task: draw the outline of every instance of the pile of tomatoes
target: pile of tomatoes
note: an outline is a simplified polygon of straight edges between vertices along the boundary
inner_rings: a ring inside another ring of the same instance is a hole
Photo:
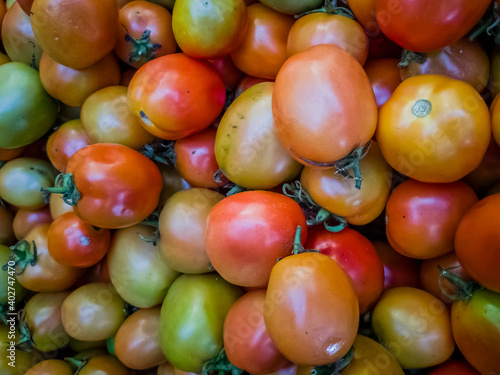
[[[490,0],[259,0],[0,0],[1,41],[0,70],[0,371],[1,375],[244,374],[317,375],[500,374],[500,95],[499,2]]]

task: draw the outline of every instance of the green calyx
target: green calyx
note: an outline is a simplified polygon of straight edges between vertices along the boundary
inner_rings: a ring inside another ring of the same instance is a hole
[[[32,336],[29,325],[26,321],[25,317],[26,313],[24,309],[19,311],[18,315],[19,325],[19,330],[20,334],[18,343],[17,343],[15,348],[25,352],[32,352],[35,347],[35,343]]]
[[[14,262],[14,267],[18,268],[17,274],[19,275],[23,273],[25,269],[28,265],[35,266],[37,261],[37,249],[36,245],[33,240],[31,244],[25,240],[20,240],[17,244],[10,247],[11,250],[9,262]],[[2,268],[5,272],[8,268],[8,264],[4,264]]]
[[[316,367],[309,373],[312,375],[340,375],[345,368],[349,365],[352,360],[354,356],[354,347],[351,347],[347,354],[343,357],[335,362],[331,364]]]
[[[444,269],[439,267],[440,271],[439,280],[439,286],[443,294],[448,298],[452,300],[462,300],[466,301],[471,298],[473,294],[483,288],[480,284],[474,281],[466,281],[459,276],[449,271],[457,267],[452,267]],[[456,290],[456,294],[451,294],[446,291],[442,284],[443,278],[450,282],[454,286]]]
[[[336,162],[335,162],[334,166],[336,169],[335,173],[341,175],[346,178],[354,179],[356,189],[361,189],[362,179],[359,163],[361,159],[365,157],[369,150],[371,142],[370,141],[363,146],[359,147],[355,149],[349,154],[345,157]],[[353,174],[349,173],[352,169]]]
[[[174,149],[175,143],[174,141],[165,141],[161,143],[149,144],[145,145],[138,151],[153,161],[163,164],[168,165],[176,165],[177,156]]]
[[[76,359],[71,357],[65,357],[64,360],[72,367],[75,372],[74,371],[74,375],[78,375],[80,372],[90,360],[89,358],[85,358],[81,360]]]
[[[52,188],[41,188],[42,192],[45,192],[58,194],[62,194],[62,197],[66,204],[72,206],[76,206],[79,199],[80,199],[81,195],[77,189],[75,183],[73,174],[69,173],[65,174],[60,173],[57,177],[55,183],[56,186]]]
[[[203,375],[213,374],[217,373],[220,375],[230,374],[233,375],[240,375],[244,373],[244,370],[238,368],[231,363],[230,363],[228,359],[224,347],[217,356],[213,358],[208,361],[203,365],[202,374]]]
[[[352,19],[356,19],[353,13],[349,8],[341,7],[337,6],[337,0],[325,0],[324,5],[320,8],[308,11],[294,16],[297,19],[310,14],[317,13],[325,13],[333,15],[339,15],[347,17]]]
[[[142,34],[141,38],[137,39],[132,38],[128,33],[125,36],[125,42],[132,44],[132,50],[129,56],[129,63],[135,63],[141,60],[148,62],[154,58],[154,54],[157,50],[161,48],[161,44],[153,42],[150,39],[151,30],[147,29]]]

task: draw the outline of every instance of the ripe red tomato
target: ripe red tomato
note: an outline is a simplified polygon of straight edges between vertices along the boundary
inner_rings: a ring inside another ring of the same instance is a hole
[[[51,223],[53,220],[49,206],[44,207],[39,209],[27,209],[21,208],[17,211],[11,224],[12,229],[15,236],[17,240],[21,240],[36,226],[42,224]]]
[[[380,108],[391,96],[397,87],[401,83],[400,70],[398,67],[398,59],[383,58],[385,59],[381,59],[371,60],[366,63],[364,67],[366,73],[371,83],[375,96],[377,107]]]
[[[248,191],[227,197],[214,206],[208,215],[205,244],[207,254],[213,267],[224,279],[236,285],[251,287],[266,287],[272,269],[278,259],[290,255],[293,248],[294,239],[297,226],[302,226],[302,243],[307,237],[306,221],[301,208],[295,201],[281,194],[264,191]]]
[[[244,73],[239,70],[231,59],[230,54],[225,56],[217,59],[209,60],[209,61],[215,68],[219,73],[222,78],[225,85],[230,88],[234,89],[245,75]]]

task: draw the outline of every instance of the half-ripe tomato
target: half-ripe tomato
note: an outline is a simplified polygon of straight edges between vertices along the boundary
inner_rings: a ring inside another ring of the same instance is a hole
[[[17,240],[22,240],[31,230],[33,228],[38,225],[47,223],[51,223],[53,220],[50,210],[48,206],[41,207],[43,208],[33,210],[31,209],[24,209],[22,208],[17,211],[14,217],[12,224],[12,228],[14,233]]]
[[[500,194],[494,194],[481,200],[471,207],[462,218],[458,226],[455,237],[455,251],[459,261],[462,266],[470,275],[475,280],[485,287],[494,291],[500,293],[500,274],[498,271],[500,267],[500,231],[498,230],[500,223],[500,215],[498,215],[500,208]]]
[[[289,32],[287,44],[287,56],[289,57],[306,50],[314,45],[323,44],[330,44],[338,46],[348,52],[363,66],[368,56],[368,38],[362,26],[354,20],[348,17],[336,14],[321,13],[312,13],[299,18],[293,25]]]
[[[478,166],[486,152],[491,136],[490,118],[486,104],[477,91],[467,83],[439,75],[418,75],[403,81],[394,92],[390,99],[380,109],[376,137],[383,155],[389,164],[400,173],[419,181],[444,183],[457,181],[472,171]]]
[[[65,361],[60,359],[46,359],[37,364],[29,369],[24,375],[72,375],[73,371],[72,367]]]
[[[307,11],[312,10],[320,6],[323,1],[321,0],[262,0],[261,2],[267,6],[274,9],[279,12],[287,14],[299,14]]]
[[[128,91],[128,101],[133,113],[140,117],[142,124],[147,131],[160,138],[171,140],[179,139],[200,131],[207,127],[215,120],[222,110],[225,102],[225,86],[220,76],[212,65],[208,62],[194,59],[183,54],[172,54],[152,60],[139,69],[130,83]]]
[[[271,271],[279,258],[288,256],[292,252],[294,239],[297,226],[303,227],[301,240],[305,242],[307,236],[306,221],[301,208],[294,200],[281,194],[264,191],[248,191],[227,197],[215,205],[210,212],[207,219],[206,240],[206,251],[213,267],[222,277],[233,284],[249,287],[266,287]]]
[[[272,108],[272,97],[275,85],[272,81],[255,85],[243,92],[229,107],[220,121],[215,142],[215,154],[219,167],[226,177],[234,183],[249,189],[270,189],[282,183],[294,179],[301,171],[302,165],[292,158],[282,145],[275,130]]]
[[[289,31],[295,21],[293,17],[284,15],[273,10],[260,3],[256,3],[248,7],[247,15],[248,19],[248,28],[243,40],[239,47],[231,53],[231,57],[236,66],[243,72],[253,76],[270,79],[274,79],[286,59],[286,47]]]
[[[345,157],[355,149],[365,145],[373,136],[377,122],[377,107],[370,83],[361,65],[348,53],[334,45],[317,45],[288,59],[278,74],[272,102],[272,108],[277,133],[288,152],[301,163],[318,167],[333,167],[335,162]]]
[[[251,374],[268,374],[279,369],[286,367],[290,363],[278,350],[270,337],[264,322],[264,312],[266,296],[266,289],[259,289],[247,293],[239,299],[233,304],[226,317],[224,324],[224,346],[227,357],[231,363],[237,367],[246,371]]]
[[[269,334],[279,350],[286,358],[299,365],[322,365],[332,363],[344,356],[350,349],[355,339],[359,322],[359,308],[355,289],[350,278],[335,261],[325,255],[317,253],[303,253],[283,258],[273,267],[269,281],[264,309],[264,319]]]
[[[245,75],[245,74],[238,69],[235,65],[230,56],[231,55],[226,55],[226,56],[209,61],[216,69],[220,75],[223,80],[224,84],[231,89],[234,89]]]
[[[114,51],[121,60],[134,67],[139,68],[147,62],[155,58],[176,52],[177,46],[172,29],[172,17],[169,11],[162,6],[146,1],[132,1],[120,8],[119,15],[118,36]]]
[[[43,50],[54,60],[61,64],[74,69],[81,69],[89,67],[97,62],[112,51],[116,43],[118,26],[118,4],[116,0],[89,0],[79,1],[75,0],[62,2],[58,0],[34,0],[31,10],[31,23],[35,35]]]
[[[480,373],[473,368],[467,361],[463,360],[452,360],[444,363],[433,369],[428,375],[480,375]]]
[[[449,312],[444,303],[429,293],[419,289],[406,287],[399,287],[384,291],[372,313],[372,323],[375,334],[380,338],[381,342],[397,359],[403,369],[430,367],[446,361],[452,354],[455,348],[455,344],[452,333]]]
[[[195,58],[212,59],[228,55],[236,49],[242,42],[247,29],[247,9],[243,0],[177,0],[172,14],[172,26],[175,39],[184,53]]]
[[[452,2],[437,2],[433,0],[416,1],[412,0],[376,0],[376,13],[377,21],[383,33],[392,40],[406,49],[417,52],[427,52],[442,48],[455,42],[464,36],[481,18],[491,3],[491,0],[481,0],[473,3],[467,0],[460,0]]]
[[[63,214],[67,212],[73,212],[73,206],[67,204],[64,200],[61,194],[51,194],[49,204],[50,212],[53,220],[54,220]]]
[[[353,282],[358,298],[360,315],[371,309],[383,291],[384,283],[384,269],[381,261],[373,245],[368,239],[358,232],[350,228],[346,228],[339,232],[335,233],[329,231],[322,226],[310,229],[305,246],[306,249],[314,249],[336,261],[345,272],[349,275]]]
[[[397,59],[391,59],[387,58],[383,59],[370,60],[365,64],[364,68],[372,86],[375,96],[378,109],[390,98],[392,94],[401,82],[400,72]]]
[[[454,249],[455,234],[459,223],[464,214],[479,200],[473,190],[462,181],[446,184],[432,184],[415,181],[410,179],[397,186],[392,192],[387,202],[386,211],[386,233],[388,241],[395,250],[406,256],[419,259],[428,259],[435,258],[450,252]]]
[[[497,95],[492,103],[490,107],[490,112],[491,116],[492,124],[493,137],[498,146],[500,143],[500,95]]]
[[[85,364],[78,373],[80,375],[129,375],[130,373],[129,369],[122,364],[118,359],[111,355],[109,355],[102,353],[104,354],[99,354],[92,357]]]
[[[70,196],[66,201],[74,206],[74,211],[80,218],[97,227],[113,229],[131,226],[140,222],[150,215],[157,206],[162,186],[162,178],[157,166],[144,155],[128,147],[116,144],[93,144],[79,150],[69,159],[64,180],[69,183],[55,192],[60,192],[69,188],[71,192],[65,191]]]
[[[376,23],[375,0],[346,0],[347,4],[354,14],[359,22],[368,30],[370,30],[377,26]]]

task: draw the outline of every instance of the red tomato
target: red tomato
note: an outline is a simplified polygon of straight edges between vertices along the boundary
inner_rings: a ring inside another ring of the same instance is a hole
[[[24,209],[22,208],[17,211],[14,217],[12,224],[13,231],[15,236],[18,240],[22,240],[31,230],[33,228],[38,225],[47,223],[51,223],[53,221],[49,205],[39,209],[31,210],[33,209]]]
[[[330,232],[322,226],[320,227],[315,227],[309,231],[308,238],[305,245],[305,249],[314,249],[336,261],[341,267],[351,278],[355,287],[359,302],[359,310],[360,314],[370,310],[376,301],[382,293],[384,285],[384,269],[381,261],[372,243],[365,237],[358,232],[350,228],[346,228],[337,233]]]
[[[251,87],[259,83],[266,82],[272,82],[272,80],[267,79],[263,78],[255,77],[247,75],[239,82],[235,90],[235,99],[240,95],[246,90]]]
[[[382,59],[372,60],[367,62],[364,67],[366,73],[371,83],[375,96],[377,107],[380,108],[391,96],[394,91],[401,82],[400,72],[397,59],[392,59],[386,58]]]
[[[225,85],[229,88],[234,89],[245,75],[244,73],[237,68],[232,60],[229,55],[213,60],[208,60],[215,68],[219,73],[222,78]]]
[[[469,363],[464,360],[453,360],[444,363],[440,365],[427,374],[430,375],[480,375],[480,373],[473,368]]]
[[[280,194],[264,191],[248,191],[227,197],[215,205],[210,212],[207,219],[206,240],[206,248],[207,254],[214,268],[224,279],[236,285],[251,287],[266,287],[272,269],[278,259],[290,255],[293,248],[294,237],[298,225],[302,227],[302,243],[306,240],[307,234],[305,217],[299,205],[290,198]]]

